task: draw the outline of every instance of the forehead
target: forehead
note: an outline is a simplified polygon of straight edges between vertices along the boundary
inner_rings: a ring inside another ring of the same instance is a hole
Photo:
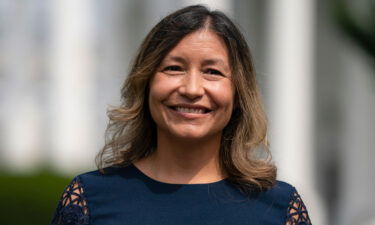
[[[195,56],[196,58],[203,57],[208,58],[206,57],[211,57],[217,59],[219,59],[225,63],[229,65],[229,60],[228,51],[227,47],[223,39],[214,32],[208,29],[201,29],[191,33],[187,35],[167,54],[166,59],[169,56],[177,56],[175,55],[190,57]]]

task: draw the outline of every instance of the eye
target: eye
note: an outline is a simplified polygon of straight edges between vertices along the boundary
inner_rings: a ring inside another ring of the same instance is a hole
[[[204,72],[204,73],[214,75],[218,75],[223,76],[223,72],[222,74],[219,70],[208,68],[210,69],[206,69]]]
[[[163,71],[183,71],[183,70],[180,66],[174,65],[170,66],[168,66],[163,69]]]

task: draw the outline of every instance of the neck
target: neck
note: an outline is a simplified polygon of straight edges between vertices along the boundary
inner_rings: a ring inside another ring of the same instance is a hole
[[[170,183],[190,184],[197,183],[209,183],[221,180],[225,177],[220,168],[219,163],[219,156],[221,135],[216,136],[202,140],[183,140],[167,136],[169,135],[161,135],[158,131],[157,146],[156,151],[148,157],[137,162],[135,164],[141,171],[152,178],[163,182]]]

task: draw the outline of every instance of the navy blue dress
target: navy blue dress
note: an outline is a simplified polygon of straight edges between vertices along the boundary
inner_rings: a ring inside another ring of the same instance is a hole
[[[295,188],[289,184],[279,181],[268,191],[260,192],[246,197],[226,180],[205,184],[169,184],[150,179],[132,164],[121,168],[107,168],[105,174],[95,171],[80,175],[73,179],[62,195],[52,221],[52,225],[190,225],[252,225],[311,224],[307,211]]]

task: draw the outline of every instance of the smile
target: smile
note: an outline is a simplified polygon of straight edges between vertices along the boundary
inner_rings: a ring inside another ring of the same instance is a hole
[[[171,109],[180,113],[198,114],[205,114],[210,112],[211,110],[208,109],[204,107],[200,106],[193,106],[195,105],[189,106],[185,106],[185,105],[183,106],[169,106]]]
[[[186,113],[204,114],[205,112],[205,110],[203,109],[186,108],[184,107],[176,107],[175,110],[179,112]]]

